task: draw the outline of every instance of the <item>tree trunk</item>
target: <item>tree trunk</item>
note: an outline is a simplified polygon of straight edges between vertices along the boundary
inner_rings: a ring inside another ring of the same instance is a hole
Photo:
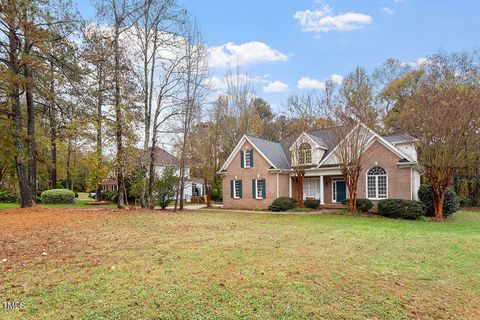
[[[55,126],[51,124],[50,136],[51,156],[51,166],[50,179],[50,183],[51,189],[55,189],[57,186],[57,146],[56,142],[57,138],[57,134]]]
[[[115,23],[114,52],[115,59],[114,74],[114,82],[115,90],[114,97],[115,119],[115,131],[117,152],[116,157],[117,181],[118,190],[117,188],[118,200],[117,206],[120,210],[125,208],[124,189],[124,168],[125,164],[124,161],[123,138],[123,125],[121,99],[120,76],[120,53],[119,42],[121,18],[116,16]]]
[[[435,218],[439,220],[443,220],[443,210],[444,196],[445,192],[439,191],[435,191],[434,189],[434,206]]]
[[[23,125],[20,101],[20,89],[16,77],[15,78],[10,85],[11,87],[9,94],[12,106],[12,114],[14,122],[14,130],[15,136],[14,140],[15,146],[15,154],[14,156],[15,160],[20,192],[21,202],[21,207],[31,207],[33,204],[31,194],[29,188],[28,178],[25,166],[24,159],[25,153],[23,139]],[[10,25],[11,28],[9,32],[9,68],[13,75],[18,75],[19,71],[18,60],[18,53],[20,49],[20,46],[14,33],[15,27]],[[15,4],[9,3],[13,9],[15,8]],[[8,23],[14,23],[9,19]]]
[[[148,170],[148,185],[147,200],[149,209],[153,210],[154,208],[154,201],[153,197],[154,187],[155,176],[154,157],[154,149],[155,151],[157,141],[156,140],[156,134],[154,131],[152,142],[152,146],[150,150],[150,158]]]
[[[26,99],[28,122],[28,140],[29,162],[29,173],[28,177],[31,196],[33,202],[36,203],[37,177],[37,170],[36,166],[37,162],[36,151],[35,121],[35,112],[33,100],[32,84],[32,80],[33,82],[30,66],[28,63],[24,65],[24,72],[26,80],[25,91],[26,95]]]
[[[207,208],[211,208],[211,182],[209,180],[205,180],[205,186],[206,202],[206,206]]]
[[[103,72],[101,67],[99,67],[97,72],[98,74],[97,102],[96,119],[96,171],[99,176],[103,166],[103,160],[102,129],[102,117],[103,95]],[[97,184],[95,197],[95,201],[101,201],[101,186],[100,181],[97,180]]]

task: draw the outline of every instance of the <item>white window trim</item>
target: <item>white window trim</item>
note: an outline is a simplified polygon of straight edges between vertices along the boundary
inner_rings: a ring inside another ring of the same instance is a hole
[[[244,168],[250,168],[251,166],[250,159],[251,149],[246,149],[248,150],[245,150],[243,159],[244,163]],[[247,153],[248,155],[248,162],[247,161]],[[247,166],[247,162],[248,164]]]
[[[372,167],[366,171],[365,182],[366,189],[365,190],[365,195],[367,199],[372,200],[381,200],[388,199],[389,195],[389,186],[388,171],[383,167],[381,167],[384,171],[385,169],[386,174],[378,175],[369,175],[368,173]],[[378,181],[378,177],[380,176],[385,176],[386,178],[386,197],[381,197],[383,198],[378,197],[379,192]],[[375,177],[375,197],[369,197],[368,192],[368,176]],[[375,167],[379,167],[381,166],[373,166]]]
[[[263,180],[261,179],[255,179],[255,195],[256,195],[255,199],[259,200],[263,200],[263,188],[264,188],[263,184]],[[259,180],[262,184],[262,194],[258,195],[258,184]]]
[[[236,199],[240,199],[240,195],[238,193],[237,195],[236,188],[236,183],[240,181],[241,180],[233,180],[233,198]]]

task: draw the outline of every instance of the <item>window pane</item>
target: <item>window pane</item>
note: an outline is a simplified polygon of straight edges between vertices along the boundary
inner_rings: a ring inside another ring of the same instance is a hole
[[[234,197],[239,197],[240,193],[240,182],[239,180],[235,180],[234,183]]]
[[[262,198],[263,192],[263,181],[261,179],[257,179],[259,180],[256,180],[257,192],[256,197],[258,198]]]
[[[245,167],[250,167],[250,150],[247,150],[245,153]]]
[[[385,176],[378,176],[378,198],[387,198],[387,177]]]
[[[376,185],[375,176],[368,176],[367,179],[367,197],[370,198],[376,198]]]

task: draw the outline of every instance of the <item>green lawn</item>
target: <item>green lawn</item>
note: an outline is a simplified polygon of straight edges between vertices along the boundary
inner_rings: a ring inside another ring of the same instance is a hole
[[[45,208],[67,208],[65,209],[72,208],[115,208],[117,204],[88,205],[87,203],[93,201],[91,200],[80,200],[76,199],[74,203],[70,204],[39,204],[40,207]],[[21,206],[17,203],[0,203],[0,209],[18,208]]]
[[[21,311],[0,311],[1,319],[52,319],[56,318],[95,319],[297,319],[325,318],[330,319],[480,319],[480,212],[458,212],[453,221],[443,223],[395,220],[336,214],[324,215],[279,215],[255,213],[190,211],[183,213],[136,211],[121,212],[117,211],[43,210],[37,212],[9,211],[0,214],[0,224],[5,232],[0,234],[0,261],[5,257],[8,261],[0,264],[0,271],[3,275],[0,285],[1,300],[23,301],[27,307]]]

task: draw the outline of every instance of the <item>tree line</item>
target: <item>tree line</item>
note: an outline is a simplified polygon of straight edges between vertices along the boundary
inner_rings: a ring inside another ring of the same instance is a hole
[[[351,195],[355,198],[359,172],[362,166],[362,130],[369,128],[383,134],[407,133],[417,138],[417,148],[425,179],[433,186],[437,206],[441,206],[446,187],[452,183],[468,205],[480,206],[479,89],[479,52],[450,53],[440,52],[415,63],[406,63],[391,58],[370,73],[358,66],[339,83],[326,81],[325,89],[289,96],[279,110],[273,111],[269,103],[257,96],[247,76],[239,69],[233,68],[225,74],[225,90],[212,100],[207,47],[194,17],[177,0],[108,0],[95,2],[96,16],[90,20],[82,19],[71,0],[0,0],[0,146],[0,190],[11,190],[19,195],[22,207],[34,206],[39,190],[61,187],[76,190],[96,191],[97,198],[101,194],[100,183],[114,173],[118,186],[118,208],[127,207],[130,193],[134,193],[141,207],[155,207],[154,191],[157,179],[153,160],[155,148],[168,141],[174,145],[174,151],[179,160],[175,207],[182,210],[187,167],[191,168],[191,175],[204,180],[208,206],[212,196],[222,194],[218,170],[243,135],[250,134],[274,141],[287,142],[304,132],[333,126],[337,144],[354,128],[358,128],[351,141],[346,141],[340,149],[338,158]],[[299,164],[294,169],[299,195],[303,190],[301,183],[305,168]]]

